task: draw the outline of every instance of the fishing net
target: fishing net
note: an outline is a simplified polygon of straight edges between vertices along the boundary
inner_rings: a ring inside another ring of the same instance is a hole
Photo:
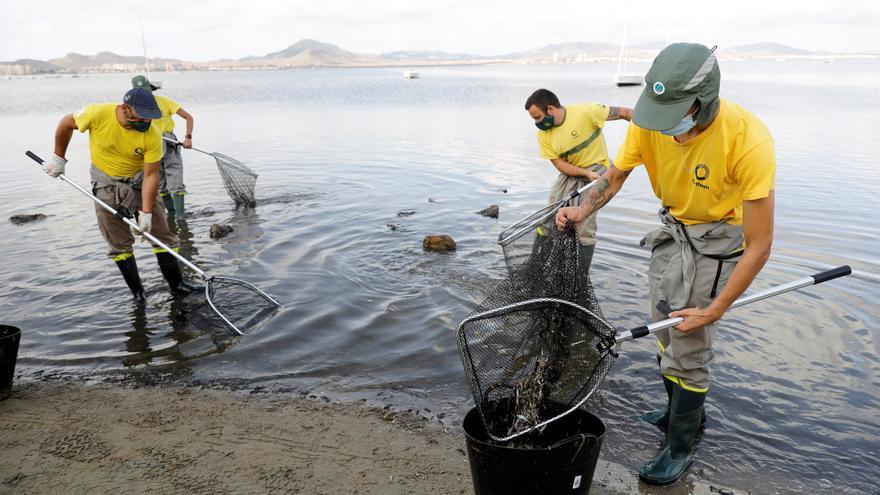
[[[206,301],[217,317],[239,334],[249,333],[257,329],[272,318],[281,307],[277,302],[257,287],[245,281],[229,277],[213,276],[206,287]]]
[[[600,387],[614,360],[615,330],[606,320],[578,255],[578,242],[574,226],[565,230],[549,229],[543,235],[521,236],[518,243],[528,242],[528,255],[511,265],[508,276],[491,293],[458,327],[457,336],[459,352],[475,404],[489,436],[497,441],[507,441],[530,432],[540,433],[547,424],[577,409]]]
[[[501,233],[499,240],[508,270],[511,270],[518,266],[528,263],[533,254],[533,249],[537,246],[542,245],[541,241],[555,229],[554,221],[556,212],[560,207],[554,205],[550,205],[519,221]]]
[[[558,210],[563,207],[577,204],[577,198],[594,186],[593,182],[583,186],[557,201],[546,206],[526,217],[516,222],[499,233],[498,242],[502,248],[507,266],[509,270],[529,260],[532,255],[532,249],[541,238],[547,236],[555,229],[555,216]]]
[[[248,167],[235,159],[219,153],[212,153],[215,159],[220,173],[223,179],[225,187],[229,195],[237,206],[243,206],[252,208],[256,206],[255,191],[255,186],[258,174]]]

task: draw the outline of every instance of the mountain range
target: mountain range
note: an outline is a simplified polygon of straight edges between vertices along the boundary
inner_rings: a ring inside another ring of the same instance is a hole
[[[149,58],[150,70],[162,71],[301,68],[308,67],[363,67],[506,63],[536,64],[545,63],[576,63],[617,61],[620,46],[601,42],[573,42],[548,45],[531,50],[491,56],[425,50],[419,51],[397,51],[381,54],[365,54],[346,51],[335,45],[309,39],[303,39],[284,49],[259,56],[250,56],[238,59],[225,59],[203,62],[193,62],[170,58]],[[125,56],[106,51],[91,55],[70,53],[62,57],[44,61],[29,59],[0,62],[0,75],[111,72],[135,72],[143,69],[145,59],[140,56]],[[719,58],[742,59],[816,58],[846,56],[824,52],[813,52],[775,43],[758,43],[718,50]],[[649,61],[666,45],[658,42],[631,45],[628,49],[628,58],[632,61]],[[875,57],[879,55],[874,53],[861,55]]]

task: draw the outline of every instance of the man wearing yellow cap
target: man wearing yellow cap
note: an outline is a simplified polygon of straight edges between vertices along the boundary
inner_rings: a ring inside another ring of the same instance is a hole
[[[171,116],[178,115],[186,121],[186,133],[182,142],[182,146],[188,149],[192,148],[193,117],[175,101],[164,96],[154,95],[163,117],[154,121],[153,125],[157,127],[163,137],[164,153],[160,168],[160,196],[163,200],[169,217],[184,221],[185,209],[185,197],[187,193],[183,180],[183,166],[177,137],[174,133],[174,122]],[[132,88],[145,88],[154,92],[162,87],[158,82],[152,82],[142,75],[137,75],[132,80]]]
[[[720,71],[713,50],[699,44],[677,43],[666,47],[656,58],[645,78],[646,86],[635,107],[632,122],[613,166],[598,182],[580,207],[560,209],[555,220],[561,228],[569,220],[579,222],[609,202],[622,186],[633,167],[644,165],[655,193],[661,202],[661,228],[648,234],[642,242],[652,249],[649,276],[653,320],[682,316],[685,321],[673,329],[658,332],[660,370],[668,397],[666,408],[645,414],[642,419],[667,430],[667,440],[662,450],[640,470],[639,477],[648,484],[666,485],[678,481],[692,463],[695,439],[705,421],[704,404],[710,381],[709,366],[713,358],[712,344],[716,323],[730,306],[748,287],[769,257],[772,243],[776,160],[772,135],[756,116],[739,106],[719,97]]]

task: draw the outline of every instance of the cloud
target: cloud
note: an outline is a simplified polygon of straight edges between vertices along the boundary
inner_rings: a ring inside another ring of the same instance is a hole
[[[346,50],[367,53],[428,49],[490,55],[508,53],[566,41],[601,41],[619,44],[624,23],[629,19],[631,42],[690,40],[729,46],[772,40],[811,50],[852,51],[880,50],[876,28],[880,23],[880,2],[791,1],[739,0],[735,3],[688,0],[661,3],[647,0],[633,0],[628,11],[627,2],[586,2],[582,0],[533,1],[467,0],[433,0],[425,3],[408,0],[376,0],[369,2],[350,0],[305,1],[233,0],[153,0],[146,2],[111,0],[42,0],[38,2],[10,1],[0,21],[0,60],[58,57],[72,51],[89,54],[105,50],[128,55],[141,54],[139,19],[143,22],[149,55],[198,61],[260,55],[283,48],[305,37],[336,44]]]

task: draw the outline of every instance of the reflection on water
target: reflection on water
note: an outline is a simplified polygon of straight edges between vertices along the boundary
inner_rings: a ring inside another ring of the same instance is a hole
[[[533,67],[469,67],[426,69],[415,85],[384,69],[165,74],[165,90],[196,117],[195,145],[234,157],[258,171],[256,210],[234,210],[211,158],[184,150],[189,214],[177,225],[182,253],[209,274],[225,274],[254,282],[284,304],[275,317],[247,337],[234,338],[199,297],[172,298],[145,244],[135,247],[149,303],[137,309],[104,248],[89,201],[65,184],[46,178],[22,153],[50,149],[57,118],[91,101],[116,100],[128,86],[128,74],[68,79],[0,81],[0,194],[4,215],[44,213],[48,218],[29,224],[0,223],[0,316],[23,330],[19,368],[26,376],[53,373],[154,381],[197,382],[323,393],[423,410],[455,425],[470,405],[452,330],[504,275],[505,266],[495,239],[502,228],[542,206],[556,174],[538,155],[533,127],[521,104],[536,87],[550,87],[566,102],[591,101],[633,106],[640,90],[611,86],[611,65]],[[723,95],[759,115],[774,135],[778,154],[776,231],[773,256],[753,287],[756,291],[841,264],[852,264],[854,276],[731,311],[718,333],[708,423],[692,475],[760,493],[869,493],[876,488],[876,457],[880,444],[880,341],[877,337],[880,284],[878,172],[867,149],[880,132],[877,61],[867,60],[817,66],[801,63],[724,63]],[[648,318],[647,255],[637,241],[656,225],[657,204],[643,171],[635,171],[613,203],[600,213],[600,239],[591,270],[594,286],[609,320],[627,328]],[[641,411],[658,406],[664,393],[657,375],[653,342],[625,342],[604,387],[590,405],[609,426],[602,455],[636,469],[663,441],[656,429],[636,420]],[[88,182],[87,138],[76,134],[69,153],[68,174],[81,183]],[[459,245],[455,253],[424,253],[421,239],[429,234],[450,234]],[[611,151],[621,143],[625,127],[613,121],[604,130]],[[215,240],[207,235],[213,222],[233,225],[230,236]],[[492,204],[501,205],[498,221],[474,213]],[[847,109],[847,126],[826,125],[841,108]]]

